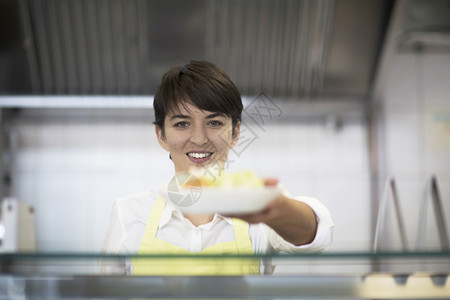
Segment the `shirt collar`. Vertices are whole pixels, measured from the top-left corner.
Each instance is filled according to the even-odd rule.
[[[171,219],[174,214],[176,214],[180,216],[182,216],[181,212],[170,200],[166,200],[166,204],[163,210],[161,217],[159,226],[161,228],[167,224]]]

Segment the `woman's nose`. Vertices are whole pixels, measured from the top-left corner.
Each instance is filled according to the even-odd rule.
[[[208,142],[208,138],[207,133],[205,128],[201,127],[197,127],[193,129],[192,132],[190,139],[191,142],[197,145],[203,145],[207,143]]]

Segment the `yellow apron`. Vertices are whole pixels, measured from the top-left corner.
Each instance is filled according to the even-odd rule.
[[[197,253],[194,253],[172,244],[156,237],[162,213],[166,203],[161,196],[156,201],[151,211],[140,247],[138,254],[157,254],[181,256],[182,257],[158,258],[132,258],[131,262],[133,266],[133,275],[234,275],[259,274],[259,258],[254,258],[240,257],[234,258],[221,258],[217,255],[227,254],[238,255],[242,254],[246,256],[254,254],[251,243],[248,230],[248,223],[239,219],[233,218],[233,224],[236,240],[231,242],[225,242],[214,245]],[[188,255],[198,255],[199,257],[187,258]],[[213,257],[201,257],[202,254],[209,255]]]

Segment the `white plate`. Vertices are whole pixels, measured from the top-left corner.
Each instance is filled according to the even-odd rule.
[[[204,188],[183,188],[177,193],[168,193],[168,199],[173,203],[183,212],[190,214],[221,213],[222,214],[238,214],[253,213],[261,211],[280,194],[280,189],[275,186],[273,187],[246,187],[226,188],[216,187]]]

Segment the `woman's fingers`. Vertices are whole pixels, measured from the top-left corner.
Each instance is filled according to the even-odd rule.
[[[276,186],[278,183],[278,179],[276,178],[264,178],[263,181],[265,186]]]

